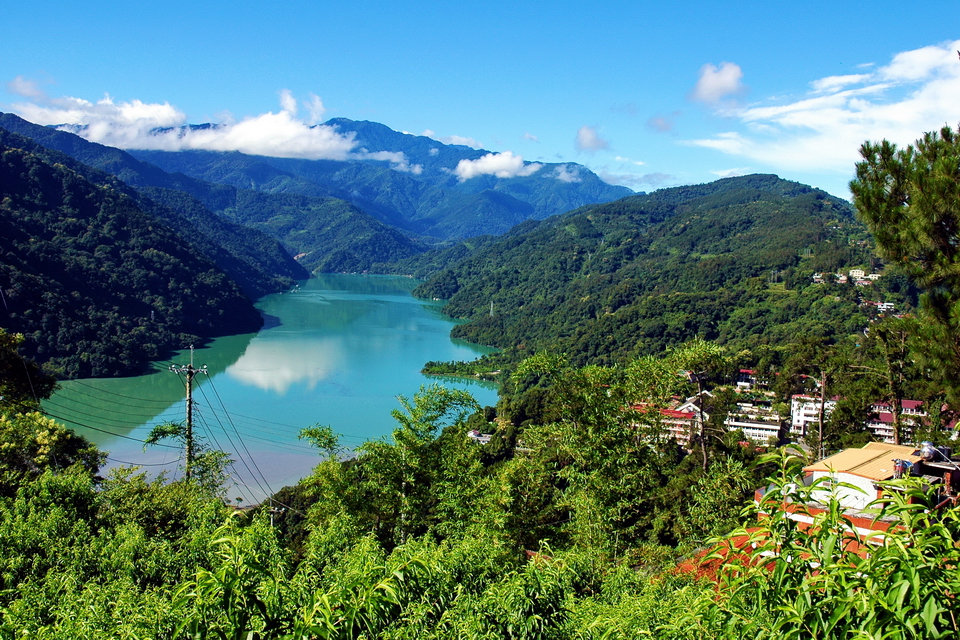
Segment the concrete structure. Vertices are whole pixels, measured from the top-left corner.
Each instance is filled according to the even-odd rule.
[[[765,444],[770,441],[780,442],[785,436],[784,422],[779,414],[767,404],[750,402],[738,402],[730,412],[724,423],[729,431],[742,430],[745,436],[756,443]]]
[[[872,442],[859,449],[846,449],[802,469],[809,479],[808,485],[820,479],[825,479],[821,489],[814,490],[812,496],[818,503],[826,503],[831,496],[836,498],[844,509],[859,511],[865,509],[867,505],[880,497],[881,492],[876,483],[894,478],[898,471],[895,460],[906,460],[912,465],[922,461],[914,446],[900,446],[876,442]],[[841,485],[851,485],[853,488]]]
[[[872,405],[866,421],[866,427],[874,436],[891,445],[894,441],[894,418],[892,406],[885,402],[877,402]],[[911,400],[901,400],[901,420],[902,426],[901,439],[907,439],[912,432],[912,428],[928,418],[928,413],[923,409],[921,401]]]
[[[803,437],[810,433],[811,425],[814,432],[818,428],[820,405],[820,399],[812,396],[798,394],[791,397],[791,417],[790,436],[796,438]],[[824,400],[824,422],[828,419],[836,404],[836,400]]]

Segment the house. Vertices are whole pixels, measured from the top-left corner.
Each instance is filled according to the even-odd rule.
[[[892,406],[886,402],[875,402],[870,408],[866,423],[867,429],[876,437],[887,443],[894,443],[894,418]],[[922,407],[923,401],[909,400],[901,400],[901,418],[904,431],[900,437],[907,436],[912,431],[912,427],[926,420],[930,416]]]
[[[675,439],[677,443],[684,447],[688,447],[690,442],[690,437],[694,430],[699,430],[697,426],[699,422],[697,410],[661,409],[660,411],[662,424],[671,438]]]
[[[866,274],[863,269],[853,269],[849,271],[849,278],[856,280],[863,280]]]
[[[779,508],[803,530],[812,525],[817,516],[827,513],[831,499],[835,500],[850,531],[844,542],[845,546],[854,550],[862,548],[863,540],[853,536],[853,531],[860,536],[874,536],[867,544],[879,542],[882,538],[877,535],[899,524],[891,518],[880,518],[870,510],[871,503],[882,496],[883,491],[898,491],[895,486],[884,487],[882,483],[904,477],[919,477],[935,493],[933,502],[937,508],[956,507],[960,498],[960,466],[952,459],[950,450],[925,443],[919,448],[872,442],[861,448],[844,450],[803,468],[804,476],[803,485],[811,488],[807,503],[799,503],[786,496]],[[778,487],[770,486],[755,491],[755,500],[761,505],[773,496],[770,492]]]
[[[875,442],[871,442],[861,448],[843,450],[802,469],[808,481],[804,483],[809,485],[822,478],[826,479],[822,490],[815,490],[811,495],[820,503],[825,503],[830,496],[835,497],[844,509],[859,511],[866,509],[868,504],[881,496],[881,491],[876,483],[892,479],[896,476],[903,475],[903,469],[894,462],[901,459],[909,462],[911,466],[919,463],[922,459],[915,447]]]
[[[752,389],[757,383],[754,370],[748,369],[740,369],[736,381],[736,386],[741,389]]]
[[[867,280],[875,281],[881,278],[881,274],[873,273],[872,273],[865,276]]]
[[[729,413],[724,423],[729,431],[742,430],[745,436],[756,443],[764,444],[772,440],[779,441],[783,439],[785,434],[784,424],[780,415],[769,404],[753,402],[737,402],[735,406]]]
[[[764,402],[761,396],[751,394],[751,400],[738,401],[730,410],[723,423],[728,431],[742,430],[745,436],[756,443],[765,444],[772,438],[780,441],[785,434],[783,421],[779,414],[768,404]],[[690,448],[691,434],[699,434],[701,427],[701,415],[704,423],[710,419],[710,414],[705,411],[701,413],[700,396],[692,396],[681,403],[669,409],[660,409],[661,421],[668,432],[683,447]],[[712,397],[709,391],[703,391],[704,397]]]
[[[837,283],[842,284],[846,284],[848,281],[848,276],[843,274],[836,274],[836,279]]]
[[[492,434],[484,434],[479,431],[475,430],[471,430],[467,432],[467,437],[471,440],[481,445],[485,445],[489,443],[492,437]]]
[[[809,395],[798,394],[791,396],[791,417],[790,436],[794,438],[804,437],[810,432],[811,426],[815,431],[818,427],[820,408],[820,399]],[[828,419],[837,403],[835,399],[823,401],[824,421]]]

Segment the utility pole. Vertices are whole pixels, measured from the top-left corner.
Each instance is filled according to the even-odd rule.
[[[185,374],[186,378],[185,386],[186,388],[186,421],[185,444],[185,476],[188,481],[191,477],[194,455],[193,424],[192,381],[197,373],[208,374],[206,365],[198,369],[194,368],[194,348],[192,344],[190,347],[190,363],[186,366],[172,365],[168,368],[171,372],[179,374]]]

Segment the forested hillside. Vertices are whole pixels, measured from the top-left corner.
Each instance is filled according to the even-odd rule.
[[[814,285],[812,274],[856,267],[881,267],[872,254],[871,239],[848,203],[815,189],[767,175],[755,175],[629,197],[607,204],[587,207],[538,223],[526,223],[497,240],[479,239],[471,252],[459,247],[406,262],[403,268],[420,276],[433,273],[414,293],[424,297],[449,299],[445,312],[471,321],[454,329],[453,336],[493,346],[567,353],[577,363],[611,363],[658,352],[697,336],[736,348],[788,343],[800,334],[815,337],[846,335],[863,330],[869,316],[856,305],[861,296],[893,297],[904,303],[909,289],[901,278],[891,277],[866,290],[836,284],[831,277],[825,284]]]
[[[11,114],[0,114],[0,126],[30,138],[44,146],[67,154],[84,163],[109,173],[165,206],[154,213],[176,227],[185,219],[209,237],[212,243],[242,261],[268,273],[270,277],[279,276],[287,280],[267,283],[255,290],[257,296],[288,285],[290,280],[307,277],[308,271],[349,272],[366,270],[375,262],[390,262],[417,254],[427,248],[403,233],[382,223],[341,199],[288,193],[270,193],[208,182],[176,173],[170,174],[121,150],[89,142],[73,134],[32,124]],[[242,282],[246,273],[230,274]],[[284,246],[286,251],[270,244],[277,241]],[[235,261],[221,266],[229,271]],[[300,256],[298,265],[290,256]]]
[[[482,234],[499,234],[528,219],[540,219],[588,204],[610,201],[631,194],[630,189],[605,183],[586,167],[573,163],[547,163],[529,174],[506,177],[488,174],[461,180],[454,172],[461,160],[474,161],[490,152],[460,145],[447,145],[427,137],[401,133],[379,123],[338,118],[325,122],[343,134],[352,135],[368,158],[340,161],[261,157],[205,151],[168,152],[160,151],[130,151],[134,156],[173,172],[178,172],[205,180],[268,192],[314,196],[332,195],[349,201],[385,223],[413,233],[443,239],[460,239]],[[406,163],[401,171],[375,154],[402,154]]]
[[[77,164],[72,159],[47,153],[25,138],[0,130],[0,236],[5,240],[0,250],[0,291],[3,295],[2,328],[26,335],[23,352],[66,377],[109,376],[137,372],[147,361],[211,336],[257,330],[263,321],[250,300],[222,270],[163,223],[145,212],[118,182],[95,184],[69,165]]]

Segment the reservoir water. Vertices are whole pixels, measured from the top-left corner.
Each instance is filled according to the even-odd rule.
[[[230,471],[235,484],[228,495],[251,503],[307,475],[320,460],[318,452],[297,438],[298,430],[317,424],[326,424],[342,435],[341,444],[352,449],[367,440],[388,436],[396,424],[389,412],[399,407],[397,395],[411,397],[424,385],[434,383],[469,390],[482,406],[496,404],[496,388],[490,384],[451,378],[431,378],[419,373],[424,363],[431,360],[471,360],[490,350],[448,337],[454,322],[440,313],[440,303],[415,299],[409,293],[417,283],[409,278],[336,274],[316,277],[302,283],[295,291],[267,296],[257,303],[266,321],[259,333],[219,338],[193,352],[194,365],[208,372],[194,377],[194,431],[212,447],[228,452],[235,461]],[[185,421],[185,377],[169,370],[170,365],[188,365],[191,353],[186,349],[169,361],[153,363],[151,373],[136,378],[69,380],[43,407],[51,415],[110,453],[107,468],[135,464],[154,474],[167,470],[169,478],[180,476],[182,450],[173,442],[144,448],[143,441],[155,424]]]

